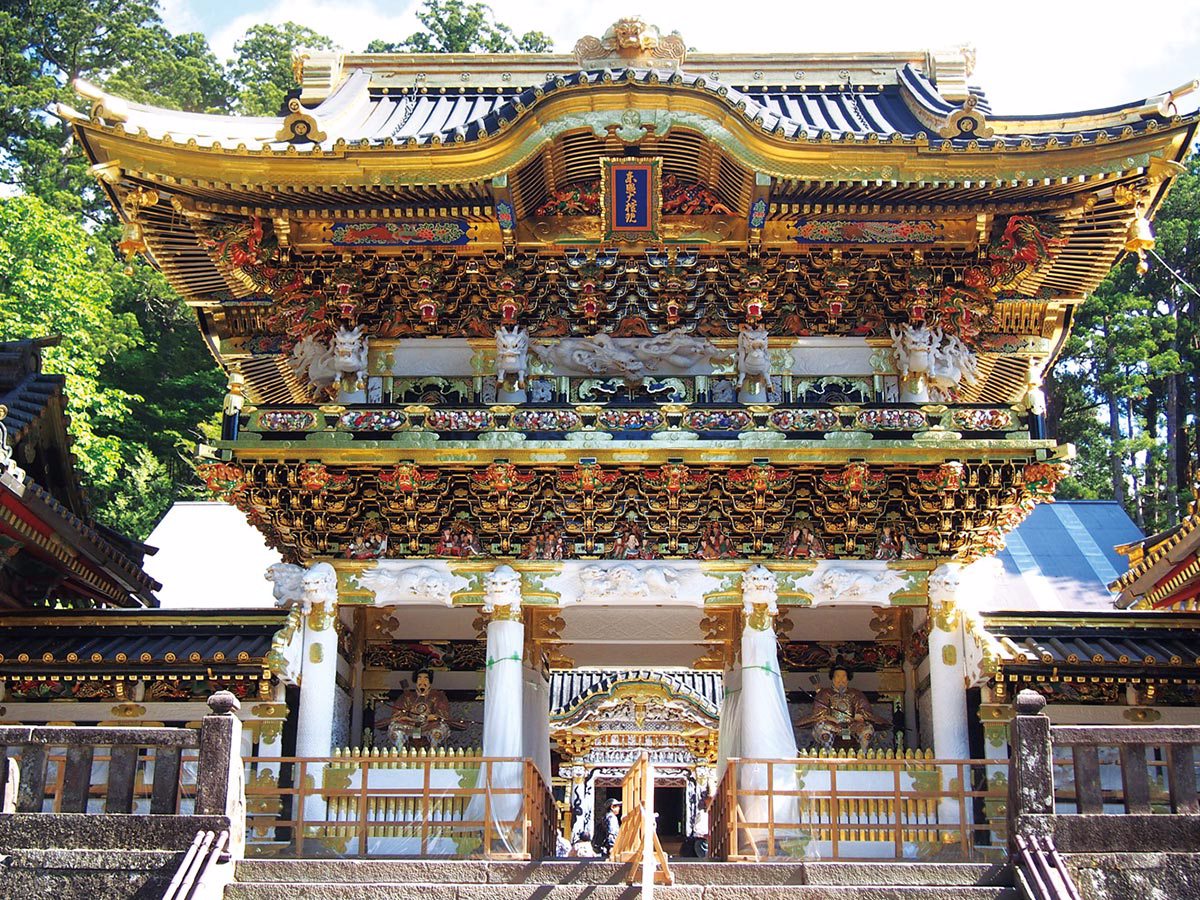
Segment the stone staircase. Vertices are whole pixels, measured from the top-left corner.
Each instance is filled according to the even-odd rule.
[[[641,891],[624,883],[625,866],[600,861],[562,860],[528,863],[353,860],[247,860],[237,863],[235,882],[226,887],[225,900],[548,900],[635,900]],[[672,865],[676,884],[654,888],[658,900],[921,900],[1019,900],[1005,867],[987,864],[822,862],[741,864],[681,862]]]

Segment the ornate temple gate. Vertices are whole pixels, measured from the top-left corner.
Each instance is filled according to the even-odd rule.
[[[984,768],[970,760],[968,690],[990,687],[1000,651],[979,616],[996,578],[984,559],[1066,473],[1068,451],[1043,435],[1043,375],[1061,349],[1075,307],[1126,250],[1143,256],[1152,243],[1147,218],[1162,200],[1196,132],[1196,116],[1176,114],[1174,94],[1083,115],[992,117],[963,53],[688,57],[685,41],[633,18],[577,43],[575,54],[473,59],[307,52],[296,60],[301,94],[274,123],[159,111],[86,87],[88,114],[61,107],[125,224],[124,249],[151,255],[196,311],[203,335],[231,376],[221,440],[202,448],[201,473],[213,493],[237,505],[287,561],[273,572],[278,603],[300,611],[270,665],[299,690],[294,751],[312,775],[290,799],[290,829],[327,818],[343,799],[358,811],[350,831],[372,821],[370,780],[419,778],[421,828],[441,817],[542,834],[551,814],[528,770],[551,782],[549,671],[579,666],[708,668],[724,674],[725,695],[715,756],[701,731],[676,744],[727,776],[717,813],[728,855],[843,853],[848,827],[902,857],[951,842],[968,850],[1004,777],[1000,746]],[[419,667],[406,644],[449,644],[436,675],[452,692],[484,694],[471,768],[457,755],[414,761],[383,756],[368,711],[398,701]],[[820,764],[799,757],[793,709],[809,709],[846,653],[854,658],[860,720],[822,732],[862,744],[864,758]],[[585,734],[567,728],[557,747],[574,761],[585,755]],[[260,783],[282,797],[283,767],[265,766]],[[733,720],[731,696],[753,713],[754,728]],[[446,779],[440,812],[425,786]]]

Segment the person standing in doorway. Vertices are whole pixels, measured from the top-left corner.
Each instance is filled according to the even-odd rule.
[[[697,859],[706,859],[708,855],[709,831],[709,811],[712,797],[706,793],[701,795],[692,828],[694,854]]]
[[[620,818],[621,804],[619,800],[611,799],[608,803],[605,818],[605,833],[602,848],[602,854],[605,858],[609,857],[615,844],[620,827]]]

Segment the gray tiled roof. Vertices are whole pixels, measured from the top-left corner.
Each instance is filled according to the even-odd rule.
[[[990,608],[997,610],[1112,610],[1115,598],[1106,586],[1127,569],[1127,560],[1113,549],[1117,545],[1138,540],[1142,534],[1118,503],[1110,501],[1059,501],[1037,506],[1027,519],[1006,538],[1006,549],[996,555],[1003,565],[1004,575]]]
[[[299,147],[330,149],[341,141],[349,145],[380,145],[385,142],[427,144],[468,142],[496,133],[557,92],[589,85],[597,91],[668,85],[675,90],[713,95],[765,131],[790,138],[886,140],[894,136],[910,139],[922,134],[938,144],[943,139],[920,118],[942,121],[963,107],[942,97],[934,83],[911,63],[896,71],[895,83],[875,85],[734,86],[700,74],[640,68],[569,72],[530,86],[408,89],[387,93],[371,88],[369,71],[354,69],[326,100],[305,111],[315,117],[326,137],[316,145],[300,140]],[[283,118],[219,116],[181,112],[121,101],[123,130],[182,143],[192,140],[203,146],[285,149],[289,142],[275,139]],[[966,131],[952,138],[955,145],[977,140],[981,149],[1068,142],[1075,133],[1117,137],[1127,127],[1135,132],[1160,125],[1147,99],[1126,105],[1053,117],[987,117],[991,123],[1019,122],[1025,125],[987,139]],[[1067,119],[1102,114],[1100,120],[1087,122],[1081,131],[1068,130]],[[987,115],[989,108],[983,95],[973,91],[976,110]]]

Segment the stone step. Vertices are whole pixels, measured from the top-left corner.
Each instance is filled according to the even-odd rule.
[[[317,883],[294,882],[290,883],[235,883],[226,887],[224,900],[638,900],[640,888],[625,885],[569,884],[545,885],[541,884]],[[953,886],[813,885],[763,885],[745,886],[723,885],[656,886],[655,895],[658,900],[1018,900],[1016,889],[1009,887]]]
[[[357,860],[252,860],[239,861],[235,879],[240,883],[316,883],[532,884],[623,885],[628,866],[600,861],[566,860],[531,862]],[[993,864],[869,862],[726,863],[681,861],[671,864],[677,885],[921,885],[962,886],[981,885],[1002,886],[1010,883],[1002,866]]]

